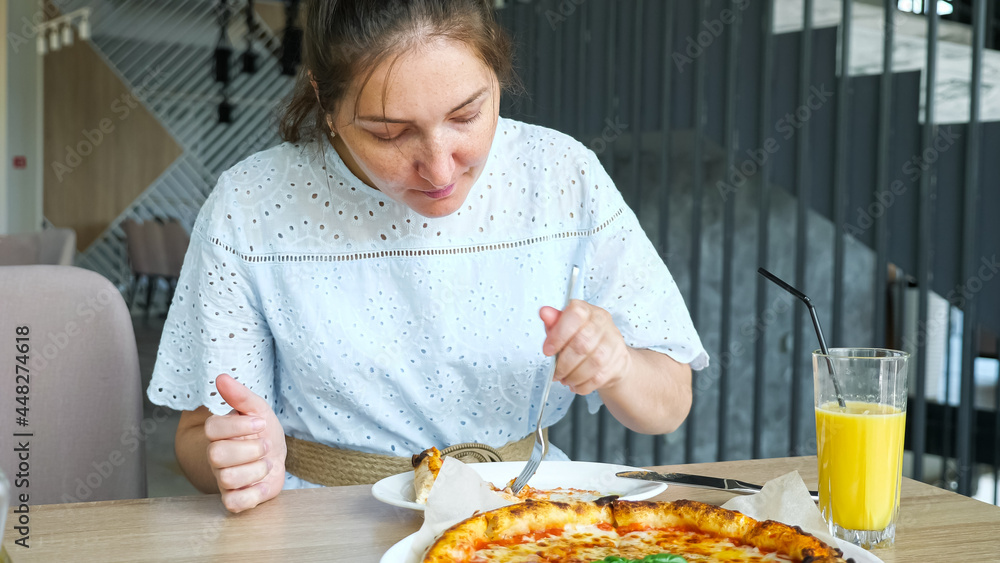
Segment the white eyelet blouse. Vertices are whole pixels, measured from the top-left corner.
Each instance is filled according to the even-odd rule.
[[[533,432],[542,385],[553,361],[541,351],[546,332],[537,312],[543,304],[562,309],[573,263],[583,266],[576,296],[609,311],[629,346],[656,350],[700,370],[709,362],[674,280],[594,154],[572,138],[551,130],[501,118],[486,166],[460,210],[444,218],[425,218],[364,184],[353,175],[328,143],[283,144],[253,155],[224,173],[198,216],[162,337],[148,396],[155,403],[186,411],[205,405],[216,415],[231,411],[213,385],[219,373],[228,373],[272,404],[286,434],[336,447],[407,457],[430,447],[474,441],[497,447]],[[558,383],[551,389],[543,427],[562,419],[575,395]],[[289,475],[285,488],[312,485]],[[587,398],[592,413],[601,406],[596,392]]]

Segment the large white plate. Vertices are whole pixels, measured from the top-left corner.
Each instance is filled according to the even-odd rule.
[[[416,533],[410,534],[392,546],[385,552],[380,560],[380,563],[404,563],[413,543]]]
[[[380,563],[404,563],[413,543],[416,533],[410,534],[392,546],[385,552],[380,560]]]
[[[387,550],[380,560],[380,563],[404,563],[409,552],[416,534],[414,533],[402,539]],[[884,563],[881,559],[864,549],[848,542],[837,539],[838,546],[844,553],[845,558],[852,558],[857,563]]]
[[[624,500],[644,500],[659,494],[667,488],[666,484],[617,477],[615,473],[622,471],[636,471],[641,469],[628,466],[591,462],[555,461],[542,461],[535,475],[530,482],[531,487],[542,489],[571,488],[597,491],[610,495],[617,495]],[[413,471],[384,478],[372,486],[372,494],[377,500],[393,505],[423,511],[424,505],[416,503],[413,487]],[[468,464],[484,480],[502,488],[524,469],[525,462],[494,462]]]

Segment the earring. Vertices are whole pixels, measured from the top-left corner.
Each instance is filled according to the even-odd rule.
[[[336,137],[336,133],[334,130],[332,121],[329,116],[326,116],[326,119],[328,127],[330,132],[331,138]]]

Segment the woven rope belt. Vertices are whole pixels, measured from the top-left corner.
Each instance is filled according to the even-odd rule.
[[[411,457],[391,456],[330,447],[316,442],[286,436],[287,456],[285,466],[288,473],[307,481],[326,486],[372,484],[383,478],[412,470]],[[526,461],[530,457],[534,442],[534,433],[498,448],[473,442],[454,445],[441,450],[443,455],[453,457],[466,463],[506,461]]]

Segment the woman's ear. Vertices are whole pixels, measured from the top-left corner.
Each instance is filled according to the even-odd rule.
[[[318,88],[318,84],[312,72],[313,71],[307,71],[308,78],[311,85],[314,91],[315,97],[316,95],[317,102],[322,109],[322,103],[320,99]]]
[[[321,101],[318,89],[318,84],[311,70],[306,72],[310,83],[314,91],[320,111],[322,112],[331,135],[336,136],[331,118],[326,112]]]

